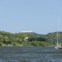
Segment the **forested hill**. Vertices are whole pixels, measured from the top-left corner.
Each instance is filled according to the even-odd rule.
[[[57,38],[57,33],[55,32],[50,33],[46,34],[42,35],[44,34],[39,34],[32,32],[25,32],[15,33],[11,33],[3,31],[0,31],[0,46],[54,46],[56,44]],[[62,32],[59,32],[59,36],[58,34],[59,38],[59,42],[62,42]]]

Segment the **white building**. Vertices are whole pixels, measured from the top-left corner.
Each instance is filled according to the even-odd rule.
[[[22,33],[31,32],[33,31],[21,31]]]

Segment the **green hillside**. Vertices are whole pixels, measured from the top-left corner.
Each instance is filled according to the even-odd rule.
[[[21,33],[23,32],[17,33],[11,33],[3,31],[0,31],[0,46],[55,46],[56,44],[57,39],[56,41],[57,37],[57,33],[55,32],[50,33],[46,34],[42,35],[44,34],[39,34],[32,32],[27,32]],[[59,42],[61,42],[62,44],[62,32],[59,32],[60,36],[59,34]]]

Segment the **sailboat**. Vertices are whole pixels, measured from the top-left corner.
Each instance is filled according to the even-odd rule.
[[[61,43],[59,39],[60,35],[59,30],[58,32],[59,23],[57,19],[57,30],[56,35],[57,33],[57,42],[55,48],[58,49],[62,49]]]
[[[62,49],[61,43],[59,43],[59,32],[57,32],[57,42],[55,48],[58,49]]]

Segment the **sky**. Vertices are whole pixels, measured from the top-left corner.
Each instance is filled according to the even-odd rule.
[[[62,31],[62,0],[0,0],[0,31],[7,31],[8,32],[15,33],[23,31],[31,31],[41,34],[47,34],[48,33],[57,31],[57,19],[58,21],[59,26],[58,29],[60,31]]]

